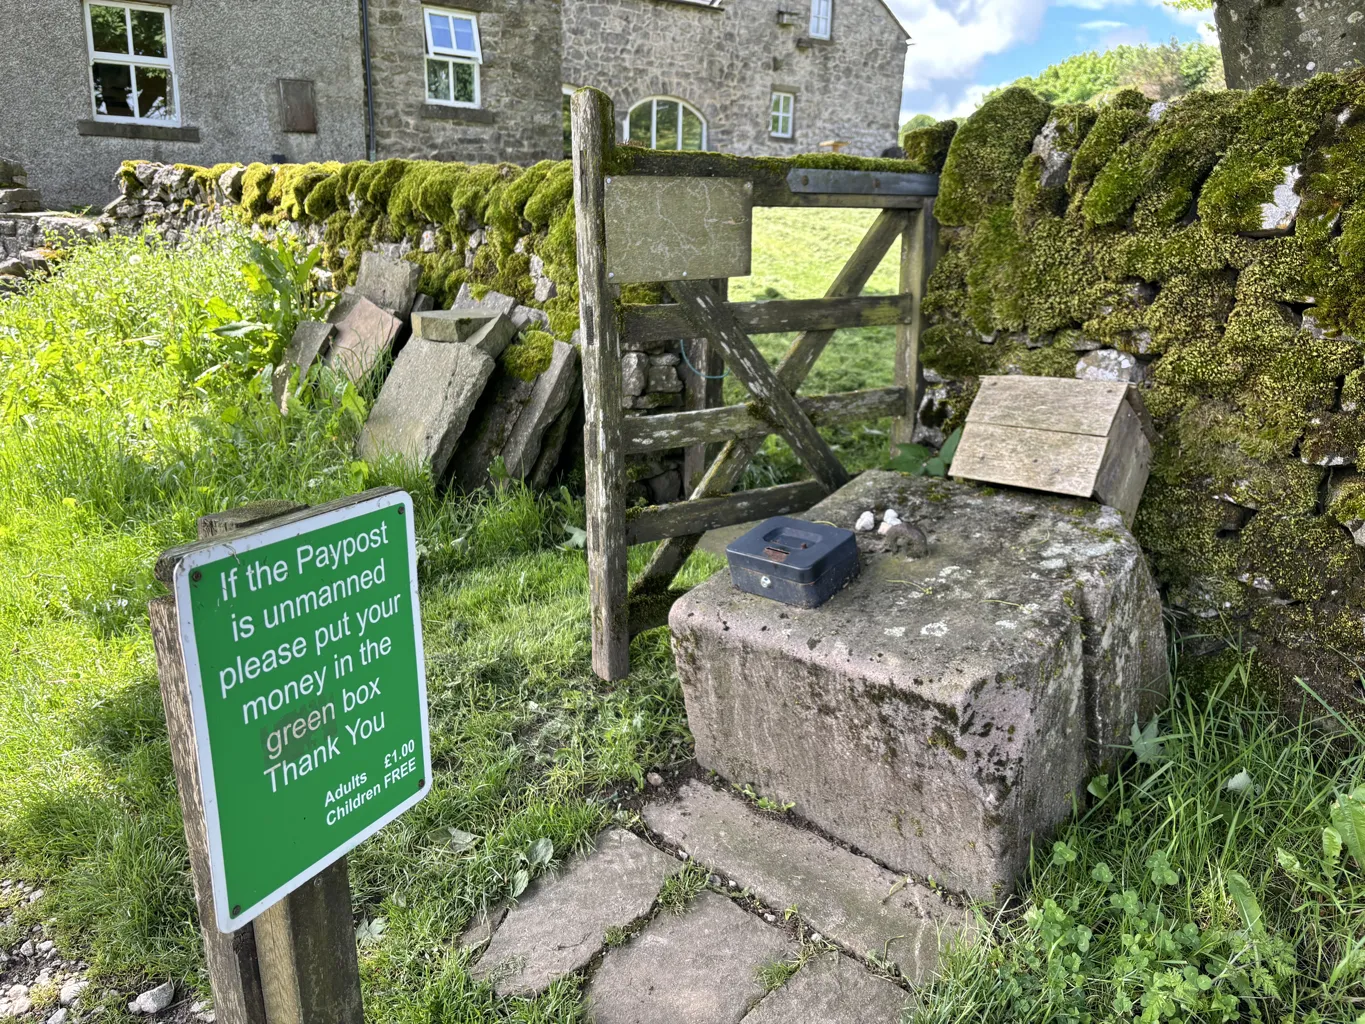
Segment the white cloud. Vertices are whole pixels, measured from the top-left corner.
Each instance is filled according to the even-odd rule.
[[[1205,41],[1217,43],[1216,34],[1205,27],[1212,18],[1209,12],[1181,11],[1165,6],[1162,0],[886,0],[913,39],[907,52],[902,121],[917,113],[928,113],[938,118],[961,117],[972,113],[986,94],[1000,86],[972,84],[988,58],[1036,39],[1048,6],[1094,11],[1098,16],[1080,28],[1104,34],[1097,44],[1105,48],[1121,42],[1139,43],[1148,41],[1147,29],[1134,29],[1131,21],[1122,21],[1125,7],[1161,8],[1178,22],[1198,27]],[[1078,40],[1080,50],[1090,45]]]
[[[946,91],[938,91],[934,93],[932,102],[926,107],[922,102],[913,109],[903,108],[901,114],[901,124],[916,114],[926,113],[938,120],[963,118],[973,114],[986,95],[1011,83],[1006,82],[997,84],[981,85],[972,84]]]
[[[1197,28],[1203,42],[1217,44],[1217,35],[1212,26],[1213,16],[1211,11],[1186,10],[1170,7],[1162,0],[1053,0],[1053,6],[1067,7],[1097,11],[1106,11],[1117,7],[1130,6],[1137,3],[1152,7],[1162,8],[1172,19],[1189,26]]]
[[[1047,5],[1046,0],[890,0],[890,5],[913,39],[906,62],[905,87],[911,89],[926,89],[935,81],[966,78],[973,75],[982,60],[1035,36]]]

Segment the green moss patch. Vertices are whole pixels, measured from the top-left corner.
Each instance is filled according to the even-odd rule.
[[[1009,88],[991,98],[959,128],[953,138],[943,169],[936,212],[941,222],[948,225],[967,225],[986,215],[991,208],[1011,203],[1019,172],[1051,110],[1050,105],[1022,88]]]
[[[939,173],[943,168],[953,138],[959,126],[956,120],[945,120],[932,125],[907,131],[901,135],[900,144],[908,160],[922,173]]]
[[[1365,459],[1365,313],[1365,72],[1318,76],[1302,87],[1194,93],[1156,112],[1141,93],[1120,92],[1096,114],[1002,92],[956,129],[945,164],[938,206],[948,247],[930,282],[922,357],[927,367],[972,389],[981,374],[1072,375],[1083,340],[1129,352],[1149,365],[1144,394],[1161,433],[1148,490],[1135,527],[1171,603],[1203,616],[1238,617],[1267,641],[1301,652],[1339,649],[1338,668],[1348,678],[1365,658],[1365,594],[1347,580],[1360,571],[1361,550],[1340,523],[1365,509],[1361,486],[1337,487],[1329,509],[1328,482]],[[1292,164],[1299,167],[1300,212],[1292,235],[1258,239],[1262,210]],[[1066,190],[1045,188],[1033,141],[1046,120],[1056,124],[1054,145],[1073,156]],[[1339,626],[1354,615],[1354,633]],[[934,415],[961,418],[957,408]]]
[[[553,356],[554,336],[544,331],[532,330],[523,333],[520,338],[505,349],[501,357],[502,366],[513,376],[524,381],[532,381],[549,368]]]

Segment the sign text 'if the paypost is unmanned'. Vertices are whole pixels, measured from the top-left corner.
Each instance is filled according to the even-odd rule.
[[[176,569],[176,593],[204,790],[218,923],[224,932],[241,926],[423,798],[431,774],[411,503],[402,492],[387,492],[188,551]]]

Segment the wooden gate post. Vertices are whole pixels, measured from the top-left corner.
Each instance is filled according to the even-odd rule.
[[[614,145],[614,116],[610,99],[595,89],[581,89],[573,95],[571,103],[574,195],[575,201],[585,415],[585,458],[588,562],[594,672],[607,681],[620,679],[629,674],[628,576],[622,431],[622,367],[613,293],[606,270],[605,155]]]
[[[923,303],[929,280],[937,260],[939,247],[938,224],[934,214],[934,198],[929,198],[911,220],[903,235],[900,265],[900,292],[913,296],[912,319],[897,325],[897,342],[895,366],[895,383],[905,389],[906,401],[904,413],[893,420],[890,442],[892,456],[896,455],[898,445],[912,443],[922,391],[923,376],[920,358],[920,345],[925,326]]]
[[[229,934],[216,928],[209,851],[195,733],[174,596],[153,599],[149,609],[169,739],[190,856],[190,864],[217,1020],[222,1024],[364,1024],[350,898],[347,863],[344,857],[249,924]],[[199,519],[198,538],[206,541],[305,507],[293,502],[267,501]],[[157,562],[157,578],[168,585],[173,581],[174,562]]]

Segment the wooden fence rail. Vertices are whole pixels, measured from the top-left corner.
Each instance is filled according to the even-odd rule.
[[[606,96],[588,88],[574,94],[571,109],[586,418],[585,435],[587,531],[594,669],[605,680],[628,674],[630,635],[665,621],[673,580],[706,530],[806,510],[850,477],[818,430],[820,426],[892,416],[892,444],[910,440],[922,386],[919,359],[923,295],[939,249],[933,209],[938,178],[925,174],[801,167],[779,173],[770,162],[705,154],[672,155],[614,147],[614,113]],[[750,206],[861,207],[881,210],[822,299],[728,303],[723,275],[749,273]],[[895,386],[813,397],[796,394],[837,329],[896,326]],[[622,410],[621,342],[654,343],[678,339],[700,375],[690,386],[686,411],[652,416],[626,416]],[[626,510],[624,456],[685,447],[690,499],[663,506]],[[814,479],[731,494],[767,435],[781,435]],[[864,297],[861,292],[896,240],[900,238],[900,295]],[[620,281],[657,281],[673,296],[670,304],[616,306]],[[751,334],[800,332],[777,368],[771,366],[752,343]],[[713,379],[722,363],[753,395],[749,403],[718,408],[719,382]],[[661,541],[633,589],[628,589],[626,558],[629,545]],[[703,452],[724,444],[702,473]],[[725,211],[709,222],[704,205]]]

